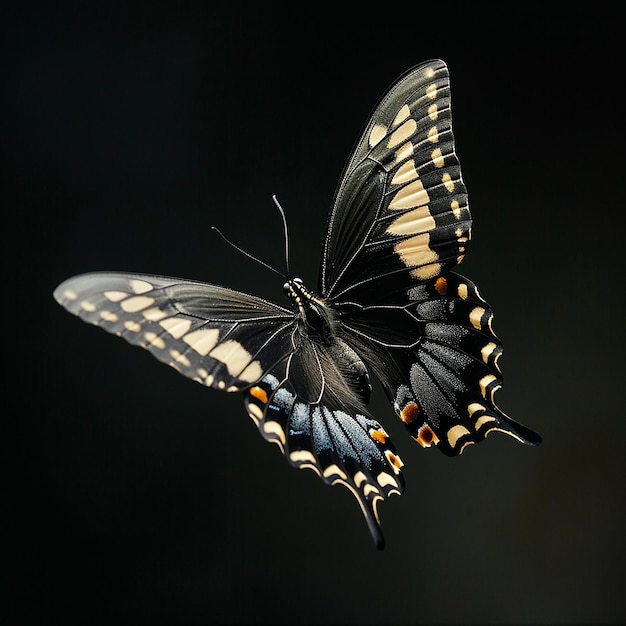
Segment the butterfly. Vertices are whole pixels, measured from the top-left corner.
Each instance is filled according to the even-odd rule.
[[[423,447],[435,447],[448,456],[455,456],[497,430],[524,444],[539,445],[540,435],[510,418],[495,405],[494,396],[503,383],[498,363],[503,348],[492,328],[493,312],[471,281],[452,271],[463,259],[470,241],[471,217],[452,132],[449,70],[443,60],[432,60],[413,67],[392,85],[374,110],[344,169],[329,215],[316,292],[299,280],[285,275],[286,306],[214,284],[166,276],[112,272],[87,273],[69,278],[57,287],[53,297],[72,314],[144,348],[183,375],[213,389],[242,393],[246,409],[264,439],[277,445],[292,467],[312,469],[328,485],[344,485],[358,501],[376,547],[385,546],[378,510],[381,501],[404,490],[403,463],[383,425],[368,411],[373,379],[377,379],[410,436]]]

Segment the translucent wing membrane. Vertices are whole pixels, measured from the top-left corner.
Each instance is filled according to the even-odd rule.
[[[271,366],[287,355],[292,347],[287,329],[296,324],[292,312],[252,296],[213,285],[169,277],[120,273],[91,273],[77,276],[62,283],[53,293],[57,301],[69,311],[83,319],[148,350],[158,359],[168,364],[184,375],[210,387],[236,392],[259,380]]]
[[[320,275],[320,291],[324,296],[336,301],[348,299],[363,302],[386,297],[413,282],[434,277],[456,265],[465,254],[470,236],[471,219],[452,134],[449,75],[443,61],[435,60],[416,67],[394,85],[375,110],[344,172],[330,216]]]

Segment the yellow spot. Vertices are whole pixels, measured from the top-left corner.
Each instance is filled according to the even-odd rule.
[[[460,207],[458,201],[454,200],[453,200],[450,205],[453,213],[456,219],[460,219],[461,217],[461,212]]]
[[[131,332],[138,333],[141,329],[141,325],[134,321],[130,320],[124,322],[124,325],[125,329]]]
[[[263,374],[259,361],[253,361],[241,372],[238,374],[238,378],[247,382],[255,382],[261,378]]]
[[[428,206],[424,206],[405,213],[391,223],[386,232],[396,235],[407,235],[427,232],[435,228],[436,224],[434,219],[431,215]]]
[[[296,450],[298,451],[291,452],[289,456],[290,461],[297,463],[306,463],[315,464],[316,460],[314,456],[310,451],[304,450]]]
[[[427,111],[429,116],[432,121],[436,120],[438,117],[438,111],[437,104],[435,103],[429,106]]]
[[[486,423],[496,421],[496,418],[490,415],[483,415],[477,419],[475,425],[475,429],[478,430]]]
[[[82,309],[88,312],[93,312],[96,310],[96,306],[88,301],[84,300],[86,301],[81,302],[81,305],[80,305]]]
[[[432,143],[437,143],[438,141],[438,130],[436,126],[434,126],[429,129],[428,134],[428,140]]]
[[[367,481],[367,478],[365,474],[361,471],[357,471],[353,479],[355,484],[357,488],[361,488],[360,487],[362,483]]]
[[[409,106],[405,104],[399,111],[392,123],[392,127],[396,127],[404,121],[410,116],[410,111]]]
[[[429,246],[430,238],[428,233],[424,233],[412,237],[398,243],[394,248],[395,252],[408,267],[421,266],[430,264],[438,260],[438,256]]]
[[[380,443],[386,443],[388,436],[386,432],[382,428],[376,430],[372,428],[369,432],[372,439]]]
[[[259,427],[260,422],[263,417],[263,412],[255,403],[251,403],[247,406],[249,415],[253,420]]]
[[[225,364],[230,375],[234,376],[240,373],[250,362],[251,355],[241,344],[233,340],[228,340],[216,346],[209,354],[209,356]]]
[[[286,442],[286,438],[285,433],[282,427],[278,422],[272,421],[265,421],[263,425],[263,430],[266,434],[271,435],[276,435],[284,446]]]
[[[118,302],[124,299],[130,295],[128,293],[120,291],[105,291],[103,294],[108,300],[114,302]]]
[[[392,486],[397,488],[398,484],[395,478],[390,474],[386,472],[381,472],[376,478],[377,483],[383,488],[387,486]],[[393,470],[394,468],[394,473],[398,474],[399,470],[392,465]]]
[[[486,399],[487,397],[487,390],[492,383],[498,379],[493,375],[490,374],[483,377],[479,382],[480,387],[482,396]],[[499,389],[500,385],[495,385],[491,390],[490,399],[493,399],[494,392]]]
[[[395,156],[395,162],[398,163],[402,162],[406,159],[413,155],[414,149],[413,144],[409,141],[402,146],[396,151]]]
[[[187,319],[183,319],[172,317],[159,321],[159,325],[167,331],[170,335],[176,339],[179,339],[188,332],[191,327],[191,321]]]
[[[480,330],[482,327],[481,320],[486,310],[482,307],[476,307],[469,313],[469,319],[472,324],[476,329]]]
[[[374,485],[367,483],[363,489],[363,493],[364,497],[368,497],[370,493],[380,494],[380,490],[378,489],[374,486]]]
[[[250,387],[249,394],[263,404],[266,404],[268,401],[268,397],[266,391],[262,388],[258,386]]]
[[[183,337],[183,341],[189,345],[193,350],[202,356],[206,356],[211,349],[216,345],[219,337],[219,331],[216,329],[200,329],[190,333]]]
[[[213,385],[214,381],[214,376],[209,374],[210,375],[207,375],[205,380],[204,383],[207,387],[211,387]],[[221,380],[218,384],[219,387],[222,388],[225,386],[223,382]]]
[[[486,407],[479,403],[475,402],[468,405],[468,415],[471,417],[475,413],[479,411],[486,411]]]
[[[170,354],[176,363],[180,363],[186,367],[190,367],[191,365],[190,361],[186,356],[175,349],[171,349]]]
[[[104,311],[100,311],[100,316],[104,321],[111,322],[115,322],[119,321],[119,320],[118,316],[114,313],[109,311],[103,310]]]
[[[205,368],[199,367],[196,371],[199,376],[203,379],[206,379],[209,373],[208,372]]]
[[[347,475],[336,465],[334,464],[327,467],[323,472],[323,477],[327,478],[331,476],[336,476],[344,480],[347,480]]]
[[[418,178],[418,174],[415,168],[415,164],[413,159],[406,162],[400,167],[398,169],[392,179],[391,184],[395,185],[399,185],[407,183]]]
[[[442,181],[444,185],[448,192],[452,193],[455,187],[454,183],[451,178],[450,174],[446,172],[447,173],[444,173],[442,177]],[[458,203],[457,201],[457,205],[458,207]]]
[[[481,351],[482,358],[485,363],[488,363],[489,359],[491,356],[493,352],[497,347],[495,343],[494,342],[490,342],[484,346]]]
[[[447,437],[448,442],[451,447],[454,448],[459,438],[470,434],[470,431],[462,425],[456,425],[448,430]]]
[[[66,299],[71,300],[75,300],[78,298],[78,294],[72,290],[70,289],[66,289],[63,294]]]
[[[441,150],[437,147],[431,154],[431,158],[435,166],[439,168],[443,166],[444,164],[444,158],[443,158]]]
[[[467,284],[461,282],[458,286],[457,290],[459,297],[460,297],[465,300],[468,296],[468,289]]]
[[[436,84],[433,83],[427,87],[426,92],[427,97],[434,100],[437,96],[437,88]]]
[[[395,210],[412,208],[428,204],[430,200],[428,193],[425,189],[422,182],[418,179],[406,185],[399,190],[389,204],[389,208]]]
[[[394,148],[408,139],[415,133],[417,126],[416,121],[410,118],[392,133],[388,140],[387,147],[390,149]]]
[[[122,301],[121,305],[120,305],[123,310],[127,312],[137,312],[147,308],[154,304],[154,299],[146,296],[134,296]]]
[[[440,263],[433,263],[424,266],[415,268],[411,270],[410,275],[418,279],[424,280],[428,280],[436,276],[441,273],[442,267]]]
[[[153,286],[148,282],[137,279],[132,279],[129,283],[132,290],[137,294],[141,294],[152,290]]]
[[[155,322],[167,317],[167,314],[157,307],[153,307],[142,312],[143,317],[150,321],[154,321]]]
[[[387,128],[380,124],[375,124],[372,129],[370,133],[369,139],[369,143],[370,147],[374,147],[376,145],[386,136],[387,132]]]
[[[158,349],[165,349],[166,345],[162,338],[157,335],[153,332],[145,332],[144,336],[147,342],[152,346]]]

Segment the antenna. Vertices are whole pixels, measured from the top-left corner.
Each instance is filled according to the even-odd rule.
[[[273,195],[272,198],[281,215],[282,220],[283,224],[284,233],[285,249],[285,259],[286,275],[289,276],[290,275],[289,264],[289,250],[288,231],[286,217],[283,209],[278,200],[276,195]]]
[[[290,273],[289,270],[289,254],[288,231],[286,216],[280,204],[277,199],[276,195],[273,195],[272,198],[280,213],[283,225],[285,248],[285,263],[286,273],[284,274],[274,268],[265,262],[254,256],[235,244],[230,240],[215,226],[211,226],[211,229],[218,233],[223,240],[236,250],[241,253],[284,278],[288,278]]]

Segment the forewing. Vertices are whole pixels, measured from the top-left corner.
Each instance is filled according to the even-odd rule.
[[[434,445],[447,456],[458,456],[469,444],[481,442],[491,432],[500,431],[526,444],[537,445],[541,440],[538,434],[508,417],[497,407],[494,396],[503,383],[498,362],[503,349],[492,328],[492,311],[472,282],[453,272],[413,287],[408,293],[409,304],[393,309],[395,325],[386,327],[381,324],[381,309],[377,307],[364,310],[344,325],[343,330],[350,337],[349,341],[362,353],[366,353],[394,408],[411,435],[424,447]],[[405,337],[405,346],[399,346],[400,337]]]
[[[384,540],[379,521],[378,503],[391,495],[403,493],[404,481],[400,471],[402,464],[391,441],[382,427],[364,408],[358,397],[346,389],[345,382],[337,380],[336,361],[326,353],[324,348],[305,339],[299,349],[269,372],[256,384],[246,391],[247,410],[265,439],[277,444],[290,464],[295,467],[312,469],[328,485],[340,484],[347,488],[358,501],[375,544],[382,549]]]
[[[454,147],[451,118],[449,77],[447,67],[442,60],[434,60],[415,67],[394,84],[374,111],[349,161],[338,188],[329,220],[320,273],[320,292],[329,299],[367,302],[374,292],[380,300],[412,284],[432,278],[456,265],[464,255],[469,241],[471,222],[466,193]]]
[[[155,357],[173,367],[182,374],[207,386],[230,391],[237,391],[257,381],[292,349],[289,328],[296,323],[291,312],[259,298],[211,284],[163,276],[122,273],[89,273],[70,278],[58,286],[54,293],[56,300],[70,312],[83,319],[150,351]]]

